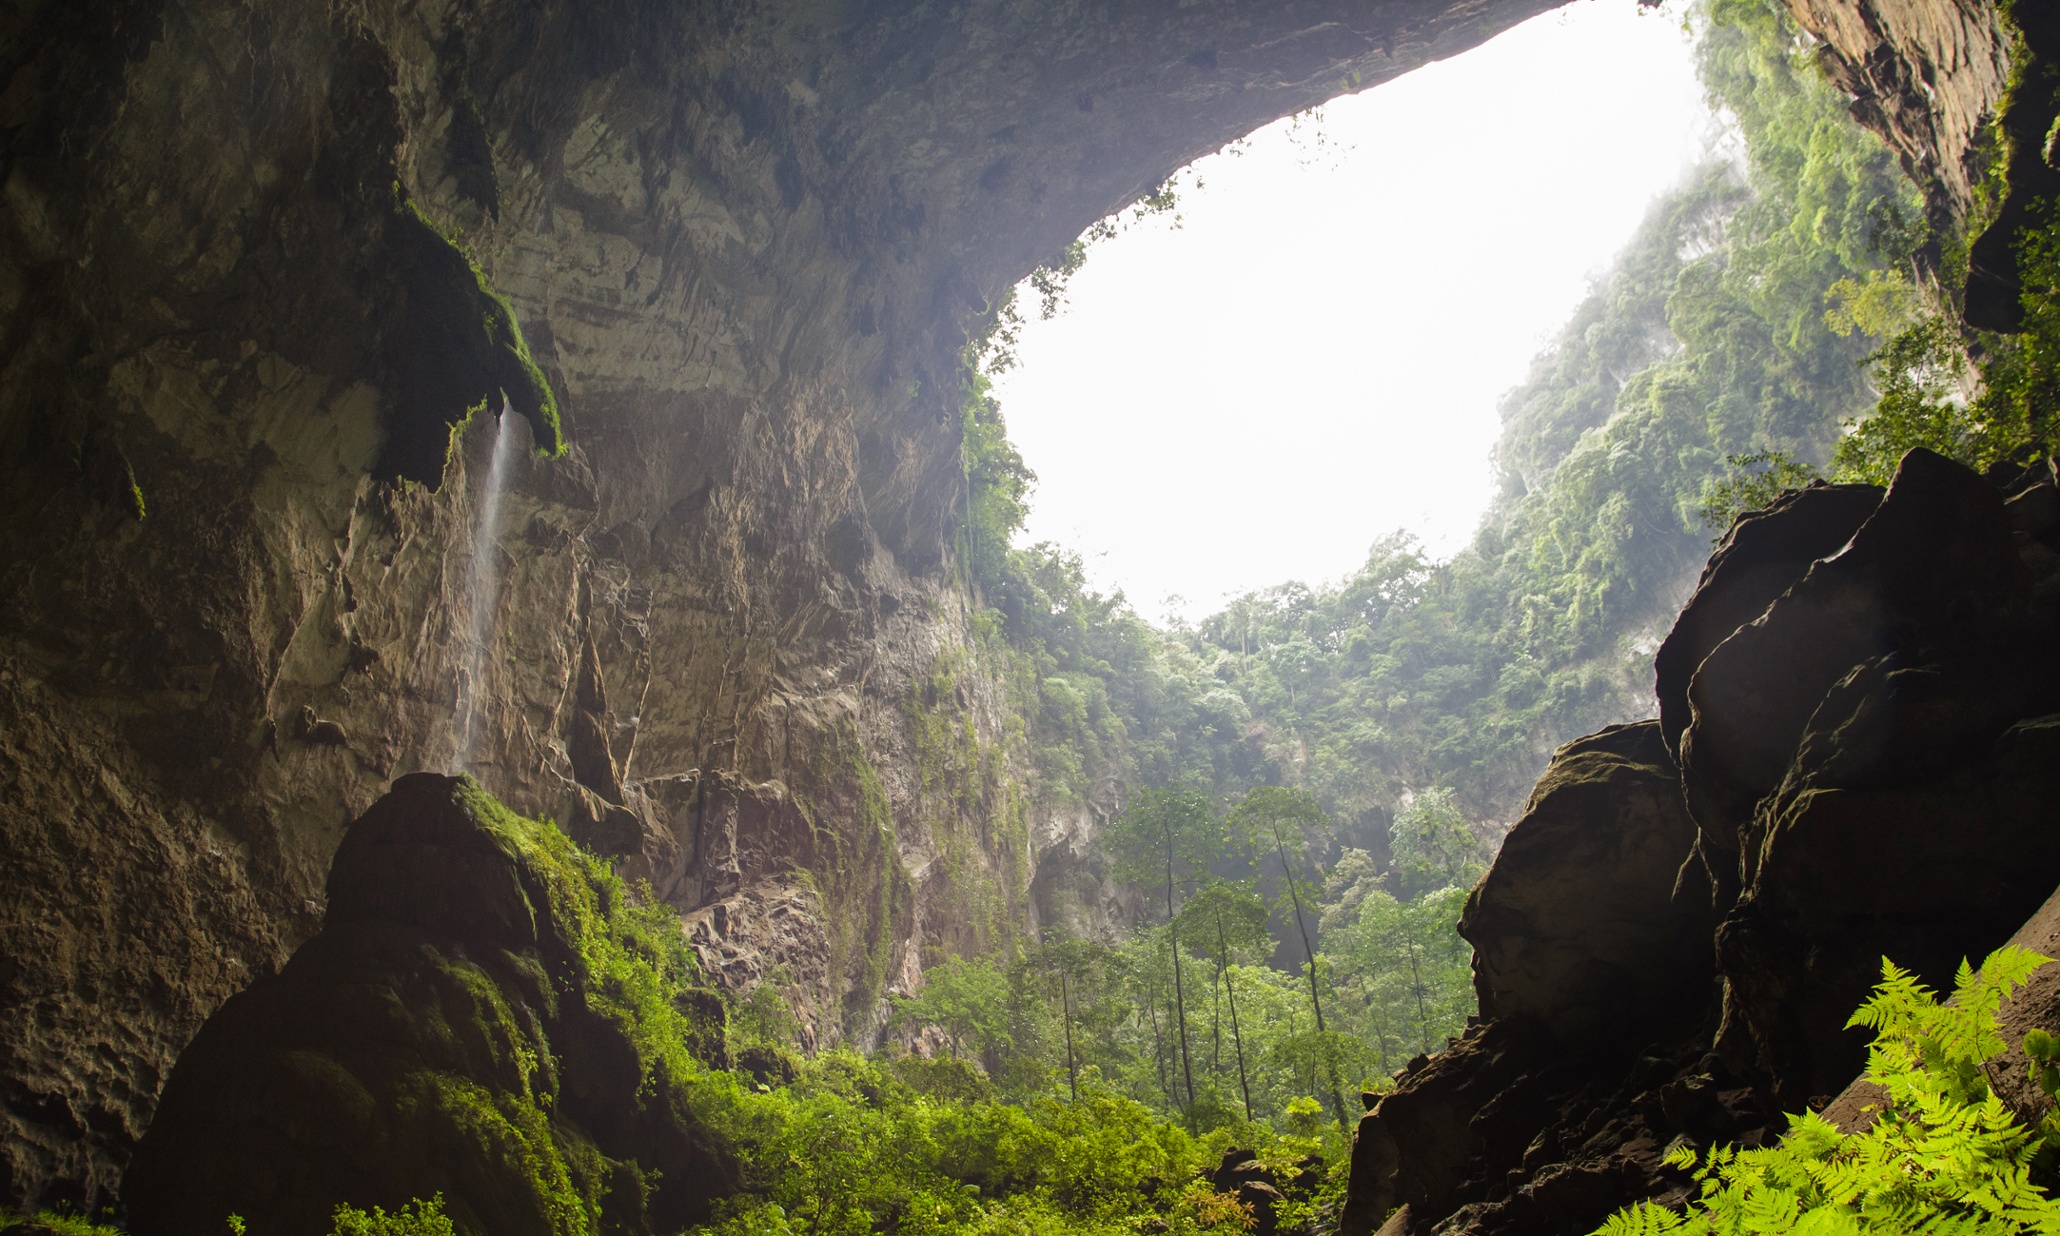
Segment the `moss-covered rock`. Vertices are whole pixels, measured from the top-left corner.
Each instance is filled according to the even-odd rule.
[[[696,1020],[712,1003],[695,997],[696,970],[667,911],[640,911],[613,877],[551,826],[515,816],[468,779],[417,773],[403,778],[349,830],[330,873],[326,925],[282,970],[224,1004],[180,1059],[124,1184],[137,1236],[219,1236],[231,1212],[268,1236],[318,1236],[338,1204],[394,1207],[439,1193],[460,1232],[536,1236],[675,1230],[704,1216],[709,1200],[730,1191],[731,1172],[688,1116],[681,1084],[697,1070],[692,1044],[721,1034]]]
[[[556,396],[528,346],[512,306],[493,287],[469,250],[452,234],[439,227],[396,187],[395,208],[384,229],[385,256],[395,277],[395,296],[384,355],[387,441],[376,469],[384,476],[440,485],[450,447],[451,431],[478,408],[498,409],[504,396],[510,408],[528,419],[538,449],[553,456],[564,453],[565,443]]]

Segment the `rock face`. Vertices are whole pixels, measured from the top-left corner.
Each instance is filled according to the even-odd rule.
[[[1663,720],[1614,728],[1562,748],[1469,904],[1460,929],[1473,943],[1482,1019],[1445,1051],[1413,1062],[1360,1125],[1344,1232],[1369,1232],[1398,1206],[1404,1232],[1545,1233],[1588,1230],[1630,1200],[1686,1198],[1691,1182],[1660,1162],[1673,1141],[1760,1143],[1784,1128],[1778,1114],[1828,1102],[1863,1066],[1865,1039],[1844,1024],[1878,978],[1883,955],[1946,990],[1960,961],[1999,946],[2060,886],[2060,496],[2051,465],[1988,478],[1920,450],[1906,457],[1888,490],[1804,490],[1733,526],[1664,648],[1657,677]],[[1666,720],[1687,709],[1673,760]]]
[[[1273,119],[1476,44],[1549,0],[1288,0],[1284,3],[856,5],[270,0],[23,0],[0,17],[0,722],[11,779],[1,801],[0,1181],[16,1204],[106,1202],[171,1061],[211,1008],[281,961],[323,921],[323,876],[347,825],[400,773],[465,767],[522,813],[552,817],[704,920],[723,975],[748,984],[785,960],[818,1041],[871,1033],[885,989],[915,976],[924,947],[969,945],[1028,920],[1042,821],[1004,744],[1004,697],[979,665],[952,586],[963,343],[1017,278],[1188,160]],[[944,666],[962,687],[928,703],[914,691]],[[526,448],[492,482],[502,425]],[[928,744],[930,732],[970,733],[977,750]]]
[[[1976,213],[1976,189],[1983,173],[1982,131],[2001,99],[2009,78],[2010,40],[1995,5],[1982,0],[1789,0],[1788,7],[1801,26],[1824,44],[1822,61],[1833,82],[1853,97],[1852,114],[1896,150],[1912,180],[1926,191],[1932,226],[1947,235]]]
[[[1898,152],[1906,172],[1926,192],[1928,221],[1934,238],[1965,234],[1970,246],[1962,309],[1969,324],[1998,332],[2022,329],[2016,249],[2021,228],[2037,221],[2036,203],[2060,191],[2060,159],[2052,144],[2052,127],[2060,106],[2051,66],[2060,63],[2060,19],[2049,4],[2000,5],[1980,0],[1787,0],[1800,25],[1822,42],[1822,62],[1834,83],[1852,97],[1852,114]],[[1919,257],[1935,267],[1941,253],[1935,239]],[[2003,185],[1999,194],[1992,179],[1999,172]]]
[[[1704,998],[1714,969],[1709,937],[1715,921],[1706,887],[1676,890],[1678,875],[1695,839],[1695,827],[1682,802],[1680,783],[1656,721],[1608,728],[1559,749],[1494,863],[1469,896],[1458,930],[1474,947],[1474,974],[1482,1019],[1519,1018],[1540,1023],[1561,1043],[1570,1046],[1623,1027],[1661,1024]]]
[[[514,817],[467,779],[412,773],[347,831],[330,877],[326,923],[283,970],[229,999],[181,1057],[125,1182],[132,1229],[142,1236],[213,1236],[232,1212],[260,1231],[320,1236],[337,1204],[393,1208],[441,1192],[449,1215],[466,1230],[547,1236],[566,1231],[673,1232],[706,1216],[709,1201],[734,1189],[726,1163],[705,1146],[687,1111],[675,1053],[702,1038],[721,1043],[721,1021],[695,1023],[696,1005],[651,1007],[650,996],[678,978],[653,967],[647,938],[628,928],[620,890],[551,827]]]

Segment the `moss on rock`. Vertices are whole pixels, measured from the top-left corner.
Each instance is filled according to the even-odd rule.
[[[338,1205],[395,1207],[440,1193],[458,1232],[515,1236],[572,1236],[676,1230],[704,1216],[712,1199],[730,1192],[733,1172],[688,1116],[682,1088],[700,1069],[693,1045],[721,1038],[721,1027],[699,1024],[719,1002],[699,998],[699,973],[671,918],[633,903],[618,880],[552,826],[515,816],[466,777],[406,776],[349,830],[331,870],[326,925],[276,974],[225,1003],[179,1060],[125,1184],[137,1236],[219,1236],[230,1212],[268,1236],[321,1236]]]
[[[529,348],[512,307],[493,287],[473,255],[455,235],[440,227],[396,186],[394,210],[385,227],[385,249],[398,288],[385,348],[387,441],[377,468],[383,476],[440,485],[454,431],[479,409],[496,407],[504,394],[510,407],[528,420],[539,451],[562,456],[566,445],[555,394]]]

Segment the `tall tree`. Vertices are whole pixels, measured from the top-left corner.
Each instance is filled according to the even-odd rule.
[[[1247,1120],[1254,1118],[1243,1039],[1232,972],[1233,947],[1256,950],[1268,944],[1266,906],[1249,883],[1209,881],[1186,902],[1180,913],[1191,939],[1214,940],[1217,950],[1217,980],[1226,992],[1241,1094]]]
[[[1304,909],[1296,859],[1305,856],[1309,835],[1328,835],[1330,819],[1309,791],[1277,786],[1261,786],[1250,791],[1228,819],[1231,835],[1243,844],[1256,869],[1263,867],[1268,852],[1279,865],[1299,937],[1304,947],[1309,990],[1318,1041],[1322,1042],[1327,1033],[1321,997],[1318,960]],[[1347,1121],[1334,1067],[1325,1063],[1333,1111],[1342,1127]]]
[[[1175,1005],[1179,1060],[1188,1107],[1192,1108],[1195,1100],[1181,958],[1177,889],[1205,873],[1207,860],[1217,848],[1213,805],[1206,791],[1190,786],[1139,789],[1108,831],[1107,845],[1116,862],[1117,874],[1135,883],[1163,879]]]
[[[1057,984],[1070,1097],[1078,1101],[1078,1056],[1075,1043],[1075,988],[1105,967],[1109,959],[1108,950],[1090,942],[1067,939],[1059,939],[1047,942],[1026,957],[1023,965],[1025,970]]]

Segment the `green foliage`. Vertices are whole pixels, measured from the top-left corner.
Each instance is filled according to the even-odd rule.
[[[1851,422],[1833,460],[1839,477],[1885,483],[1903,453],[1920,446],[1980,469],[2060,452],[2060,318],[2060,222],[2052,217],[2052,203],[2038,202],[2029,211],[2034,224],[2023,229],[2016,242],[2024,328],[2016,335],[1968,334],[1943,314],[1923,317],[1897,334],[1869,358],[1881,398],[1871,414]],[[1970,345],[1980,362],[1969,361]]]
[[[902,1075],[921,1076],[904,1061],[877,1061],[834,1051],[809,1062],[793,1086],[761,1093],[724,1083],[720,1074],[704,1079],[698,1108],[746,1165],[747,1192],[725,1204],[716,1221],[696,1231],[713,1236],[778,1233],[866,1236],[881,1230],[949,1236],[1029,1232],[1057,1236],[1130,1236],[1147,1223],[1164,1232],[1244,1232],[1250,1220],[1202,1179],[1231,1143],[1254,1146],[1266,1161],[1287,1163],[1322,1147],[1341,1165],[1344,1142],[1276,1136],[1260,1125],[1196,1136],[1089,1077],[1075,1103],[1044,1096],[1016,1104],[975,1097],[939,1097],[904,1084]],[[1334,1191],[1342,1185],[1342,1170],[1324,1184]]]
[[[1389,832],[1392,861],[1404,885],[1416,889],[1437,889],[1452,886],[1469,887],[1485,868],[1479,844],[1467,824],[1451,789],[1435,788],[1421,792],[1397,814]]]
[[[792,979],[783,966],[778,966],[740,999],[736,999],[729,1005],[728,1024],[732,1040],[738,1048],[757,1046],[778,1049],[792,1048],[797,1044],[801,1027],[799,1019],[779,989]]]
[[[112,1226],[94,1223],[86,1218],[59,1211],[45,1209],[32,1215],[14,1214],[0,1215],[0,1233],[33,1224],[61,1236],[122,1236],[120,1230]]]
[[[1903,455],[1918,446],[1980,467],[1996,448],[1962,396],[1962,378],[1967,366],[1959,330],[1946,318],[1933,315],[1900,332],[1870,358],[1882,394],[1874,411],[1854,423],[1834,454],[1833,469],[1839,479],[1887,485]]]
[[[1006,435],[1006,428],[988,376],[975,372],[968,375],[963,409],[962,450],[965,467],[968,503],[966,545],[969,572],[973,580],[984,585],[997,577],[1007,563],[1011,539],[1027,517],[1030,492],[1037,479]]]
[[[1163,885],[1167,902],[1164,908],[1169,918],[1174,914],[1174,886],[1194,880],[1219,848],[1213,805],[1209,793],[1190,784],[1172,787],[1142,787],[1134,791],[1128,805],[1102,833],[1102,848],[1111,860],[1113,873],[1127,882],[1155,890]]]
[[[367,1211],[348,1206],[337,1206],[331,1236],[455,1236],[455,1230],[449,1218],[443,1214],[441,1193],[426,1200],[415,1198],[391,1214],[376,1206]]]
[[[1698,515],[1704,527],[1718,533],[1718,541],[1739,515],[1767,506],[1786,492],[1802,488],[1822,478],[1816,469],[1777,449],[1726,456],[1726,464],[1733,470],[1726,476],[1705,478]]]
[[[1701,1195],[1681,1214],[1648,1203],[1617,1214],[1598,1231],[1605,1236],[1658,1236],[1665,1233],[1949,1233],[1987,1236],[2027,1232],[2060,1232],[2060,1204],[2031,1182],[2032,1164],[2044,1141],[2022,1126],[1990,1087],[1984,1065],[2005,1048],[1996,1023],[2001,1001],[2049,959],[2007,946],[1990,955],[1977,974],[1962,962],[1952,1002],[1942,1004],[1907,973],[1884,960],[1882,983],[1848,1023],[1875,1031],[1866,1077],[1885,1091],[1885,1100],[1866,1131],[1848,1135],[1814,1112],[1795,1116],[1782,1143],[1762,1149],[1713,1148],[1696,1171]],[[1684,1149],[1672,1161],[1678,1167],[1694,1165],[1694,1152]]]
[[[951,957],[924,970],[922,990],[915,996],[896,997],[895,1024],[902,1026],[935,1026],[946,1034],[955,1057],[965,1052],[995,1062],[1014,1045],[1009,1026],[1009,1011],[1012,993],[1009,978],[989,959]]]
[[[1355,1012],[1354,1022],[1383,1074],[1412,1054],[1439,1049],[1477,1011],[1471,973],[1471,950],[1455,930],[1468,892],[1464,886],[1447,886],[1406,901],[1378,888],[1368,891],[1347,911],[1350,919],[1331,934],[1329,947],[1339,1007]]]

